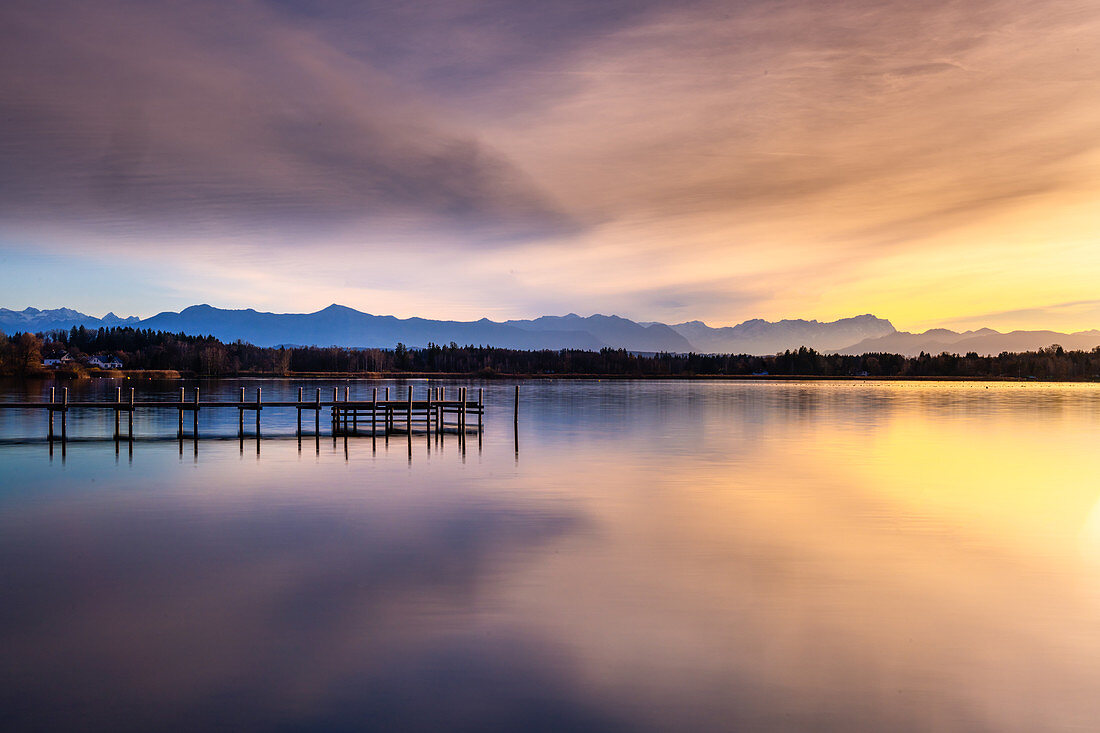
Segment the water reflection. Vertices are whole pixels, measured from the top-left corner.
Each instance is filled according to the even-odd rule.
[[[484,697],[500,693],[482,684],[510,679],[515,714],[523,713],[523,696],[544,697],[544,684],[560,687],[568,683],[529,655],[539,646],[518,632],[479,634],[465,627],[477,589],[504,561],[578,528],[579,518],[565,513],[536,513],[449,497],[425,503],[391,494],[365,501],[360,497],[324,502],[290,499],[267,502],[260,488],[246,494],[177,496],[152,502],[137,496],[84,507],[76,517],[70,505],[40,505],[0,524],[0,584],[17,603],[0,607],[5,659],[1,694],[9,725],[55,728],[201,729],[230,720],[249,725],[293,722],[295,726],[388,727],[386,716],[405,711],[440,729],[452,717],[478,713],[477,700],[453,699],[433,713],[416,698],[428,688],[457,682]],[[358,714],[384,717],[362,721]]]
[[[101,442],[69,441],[66,461],[49,461],[43,443],[0,444],[0,586],[9,600],[0,605],[0,710],[7,727],[122,729],[235,727],[308,729],[761,730],[1083,730],[1100,718],[1100,669],[1100,500],[1092,449],[1100,424],[1100,390],[1085,386],[1008,385],[652,383],[527,384],[522,422],[523,462],[510,416],[511,385],[487,383],[485,434],[322,438],[297,435],[294,411],[262,439],[248,438],[211,439],[223,426],[211,422],[199,441],[137,441],[132,463],[120,462]]]

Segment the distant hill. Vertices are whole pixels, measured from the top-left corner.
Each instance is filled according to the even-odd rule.
[[[410,346],[426,346],[429,342],[489,345],[518,349],[561,348],[598,349],[608,345],[583,329],[534,332],[485,319],[473,322],[428,320],[419,318],[399,319],[392,316],[377,316],[334,304],[318,312],[307,314],[279,314],[245,310],[224,310],[205,305],[192,306],[180,312],[163,312],[140,322],[142,327],[170,331],[213,335],[224,341],[240,340],[262,346],[276,346],[282,344],[391,348],[400,342]]]
[[[0,330],[8,334],[27,331],[40,332],[62,329],[66,330],[83,325],[88,328],[110,327],[124,325],[135,325],[142,320],[135,316],[121,318],[110,312],[101,318],[92,317],[68,308],[41,310],[34,308],[27,308],[21,311],[16,311],[0,307]]]
[[[1050,331],[1017,331],[1002,333],[989,329],[961,332],[935,328],[923,333],[897,332],[889,321],[869,314],[827,322],[796,319],[771,322],[756,318],[731,327],[713,328],[698,320],[671,325],[636,321],[612,315],[565,315],[499,322],[483,319],[476,321],[448,321],[375,315],[335,304],[314,313],[290,314],[223,309],[205,305],[190,306],[179,312],[163,312],[149,318],[121,318],[111,313],[99,319],[68,308],[45,310],[30,308],[20,311],[0,309],[0,327],[4,332],[66,330],[74,326],[93,328],[126,325],[165,331],[214,336],[228,342],[240,340],[261,346],[302,345],[393,348],[399,341],[409,346],[425,346],[430,342],[496,346],[517,349],[578,349],[623,348],[637,352],[773,354],[801,346],[844,354],[883,352],[911,355],[940,352],[994,354],[1002,352],[1031,350],[1057,343],[1068,349],[1091,349],[1100,344],[1100,330],[1067,334]]]
[[[639,323],[619,316],[599,314],[585,317],[573,313],[563,316],[545,316],[531,320],[491,321],[442,321],[368,314],[336,303],[318,312],[305,314],[279,314],[248,309],[240,310],[221,309],[208,305],[191,306],[179,312],[163,312],[146,319],[89,316],[70,309],[42,311],[31,308],[21,312],[0,309],[0,327],[7,333],[64,329],[82,325],[91,328],[125,325],[164,331],[215,336],[224,341],[244,341],[261,346],[304,345],[393,348],[399,341],[409,346],[424,346],[431,342],[485,345],[519,349],[578,349],[623,348],[637,352],[705,352],[769,354],[803,345],[824,349],[895,331],[889,322],[869,315],[827,323],[797,320],[774,322],[754,320],[729,328],[711,328],[698,321],[672,326],[661,323]]]
[[[609,346],[631,345],[623,347],[636,351],[684,353],[697,350],[690,341],[667,325],[658,323],[644,325],[616,316],[597,315],[582,317],[572,313],[565,316],[545,316],[532,320],[512,320],[504,323],[524,330],[542,333],[569,332],[584,331]]]
[[[938,354],[944,352],[963,354],[973,352],[983,356],[995,355],[1005,351],[1010,352],[1032,351],[1057,344],[1068,350],[1090,350],[1100,345],[1100,331],[1093,330],[1070,333],[1064,333],[1046,330],[1026,331],[1021,330],[1003,333],[987,328],[973,331],[958,332],[946,329],[931,329],[922,333],[897,332],[876,338],[866,339],[836,351],[841,354],[860,354],[872,352],[893,353],[911,356],[921,353]]]
[[[755,318],[731,327],[712,328],[698,320],[673,325],[671,328],[691,342],[698,353],[740,353],[758,355],[771,355],[790,348],[805,346],[820,351],[833,351],[861,340],[886,336],[897,332],[889,321],[868,314],[824,323],[814,320],[782,320],[775,323]]]

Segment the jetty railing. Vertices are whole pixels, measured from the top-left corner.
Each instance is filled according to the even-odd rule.
[[[373,388],[370,400],[350,400],[350,387],[345,387],[342,401],[337,387],[332,387],[331,400],[317,387],[312,400],[305,398],[303,387],[298,388],[296,400],[262,401],[262,388],[256,387],[254,399],[246,399],[246,390],[241,386],[238,401],[201,400],[200,387],[195,387],[189,400],[186,388],[180,388],[178,401],[137,401],[133,387],[125,394],[120,386],[113,400],[74,402],[69,400],[69,389],[50,387],[49,402],[0,402],[0,409],[43,410],[47,412],[46,438],[51,442],[68,438],[67,416],[70,410],[108,410],[114,412],[114,440],[134,440],[134,413],[145,410],[177,410],[177,437],[199,438],[199,411],[206,409],[238,409],[238,437],[245,436],[245,412],[255,412],[255,437],[261,437],[261,412],[268,408],[295,408],[297,413],[297,436],[303,436],[303,413],[313,413],[313,433],[321,436],[321,412],[328,411],[331,436],[369,435],[418,432],[429,433],[483,431],[485,415],[484,392],[480,387],[474,400],[466,387],[453,388],[457,394],[442,386],[428,388],[423,399],[415,400],[413,387],[409,386],[403,398],[391,397],[391,387]],[[185,436],[185,413],[192,413],[191,432]],[[519,385],[515,389],[514,420],[518,421]],[[122,431],[122,414],[126,414],[126,431]],[[60,432],[55,424],[59,416]]]

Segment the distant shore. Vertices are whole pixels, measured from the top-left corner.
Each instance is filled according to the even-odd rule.
[[[213,337],[118,328],[47,334],[21,334],[18,338],[0,341],[0,372],[28,377],[48,375],[52,369],[59,378],[174,379],[194,377],[285,377],[299,379],[429,379],[462,378],[544,380],[574,379],[681,380],[803,380],[1054,381],[1085,382],[1100,381],[1100,347],[1088,351],[1070,350],[1054,345],[1029,352],[1005,352],[995,355],[941,353],[910,356],[892,353],[836,354],[802,347],[764,356],[748,354],[643,353],[606,347],[596,351],[574,349],[530,351],[487,346],[449,344],[410,348],[398,342],[393,349],[301,346],[261,347],[239,341],[224,343]]]
[[[548,381],[567,380],[632,381],[825,381],[848,382],[979,382],[1050,383],[1100,383],[1100,376],[1073,378],[1050,378],[999,376],[898,376],[886,375],[874,376],[797,374],[755,375],[633,375],[590,373],[580,374],[490,374],[475,372],[292,372],[279,374],[267,372],[242,372],[230,374],[204,375],[179,370],[104,370],[99,372],[86,372],[79,374],[43,371],[27,375],[21,379],[49,381],[72,381],[96,379],[121,379],[141,381],[253,379],[390,381],[395,380],[452,379],[498,381]],[[19,379],[9,376],[4,379]]]

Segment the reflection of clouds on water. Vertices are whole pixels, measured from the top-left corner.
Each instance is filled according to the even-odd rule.
[[[475,731],[627,731],[639,727],[605,708],[574,681],[575,671],[560,658],[563,651],[543,646],[526,639],[482,632],[436,640],[431,644],[405,646],[377,659],[377,663],[337,680],[334,688],[327,690],[325,706],[314,710],[302,722],[303,729],[346,730]]]
[[[110,727],[122,716],[135,728],[257,727],[294,729],[515,730],[1016,731],[1089,729],[1100,714],[1094,662],[1100,651],[1095,576],[1079,557],[1100,536],[1095,484],[1095,386],[890,384],[630,383],[569,382],[526,387],[521,412],[522,458],[514,460],[511,420],[489,420],[484,449],[459,460],[457,441],[418,446],[409,464],[404,440],[351,442],[350,458],[330,442],[299,454],[293,440],[264,440],[262,458],[238,454],[236,441],[203,441],[198,458],[178,457],[174,444],[140,444],[131,466],[96,444],[72,444],[67,463],[48,463],[44,446],[3,447],[0,486],[0,714],[0,727],[34,719],[47,727]],[[511,384],[488,384],[489,405],[512,399]]]
[[[1079,538],[1079,544],[1081,552],[1086,561],[1100,567],[1100,500],[1096,501],[1089,512],[1082,526]]]
[[[19,602],[0,605],[0,643],[5,649],[0,700],[9,726],[121,728],[120,717],[135,729],[198,729],[231,721],[235,726],[301,729],[391,729],[400,719],[402,730],[481,729],[501,722],[524,729],[609,730],[616,726],[573,686],[565,652],[525,639],[523,630],[478,626],[479,586],[492,583],[502,568],[560,537],[583,529],[583,519],[569,513],[526,511],[480,501],[419,506],[390,497],[384,504],[350,512],[321,505],[211,506],[190,501],[97,503],[75,512],[64,504],[5,516],[0,541],[0,587]]]

